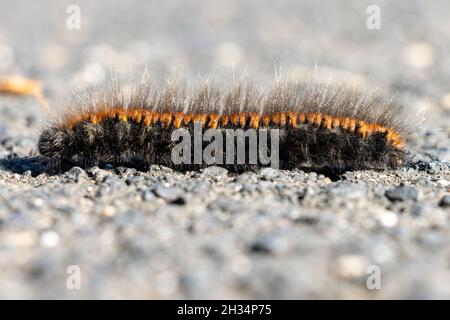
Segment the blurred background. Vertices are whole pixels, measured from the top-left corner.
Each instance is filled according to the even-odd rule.
[[[448,52],[450,29],[448,18],[450,3],[444,0],[418,1],[343,0],[338,2],[330,0],[274,1],[270,0],[148,1],[118,0],[112,1],[60,1],[44,0],[31,2],[26,0],[8,1],[2,0],[0,4],[0,73],[18,73],[48,81],[48,87],[77,85],[83,82],[98,83],[104,80],[110,69],[127,70],[147,67],[154,73],[164,75],[175,71],[189,74],[220,73],[233,67],[246,70],[251,74],[273,74],[276,66],[295,74],[317,65],[320,70],[333,70],[337,77],[341,71],[350,71],[356,76],[368,77],[373,81],[392,84],[406,90],[437,95],[446,93],[450,63]],[[378,26],[370,27],[372,11],[370,6],[379,7],[380,19]]]

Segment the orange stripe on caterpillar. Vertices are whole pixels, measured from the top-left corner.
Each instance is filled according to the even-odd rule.
[[[146,127],[158,124],[165,128],[171,127],[178,128],[189,125],[192,122],[201,122],[203,128],[214,128],[226,127],[230,125],[240,128],[244,128],[248,125],[250,128],[257,129],[261,127],[287,127],[296,128],[301,124],[305,123],[330,130],[340,128],[349,132],[358,134],[364,139],[373,134],[378,133],[385,133],[387,142],[396,149],[404,149],[405,143],[400,133],[391,128],[388,128],[376,123],[368,123],[365,121],[349,117],[338,117],[316,112],[301,113],[291,112],[278,112],[268,113],[260,115],[254,112],[242,112],[230,114],[202,113],[162,112],[151,111],[144,109],[135,108],[131,109],[100,109],[94,112],[89,112],[79,115],[74,115],[66,119],[61,127],[73,128],[78,122],[87,121],[95,125],[107,119],[115,118],[124,122],[131,121],[138,123],[143,122]]]

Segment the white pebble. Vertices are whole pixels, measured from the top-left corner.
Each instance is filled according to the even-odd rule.
[[[366,257],[361,255],[356,255],[351,254],[345,255],[339,257],[336,262],[337,270],[337,274],[341,277],[347,279],[352,279],[360,277],[365,274],[368,265],[368,261]]]
[[[398,221],[398,217],[395,213],[391,212],[383,212],[380,216],[380,221],[383,226],[388,227],[393,227],[397,225]]]
[[[56,246],[59,244],[60,238],[58,234],[56,232],[52,231],[45,231],[41,236],[40,242],[43,247],[51,248]]]

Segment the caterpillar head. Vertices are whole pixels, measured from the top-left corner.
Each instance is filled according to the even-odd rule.
[[[39,139],[38,146],[39,151],[41,155],[49,157],[56,156],[64,156],[68,151],[72,149],[75,142],[75,136],[73,130],[64,128],[50,128],[43,131]]]

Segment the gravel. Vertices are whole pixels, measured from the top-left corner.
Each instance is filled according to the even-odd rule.
[[[387,191],[386,190],[386,195],[390,201],[406,201],[410,200],[413,201],[417,201],[418,195],[418,191],[413,187],[404,186],[400,186],[394,188]]]
[[[412,115],[426,107],[426,122],[414,125],[416,136],[409,150],[409,163],[399,170],[347,172],[340,176],[330,176],[298,170],[287,171],[268,168],[236,175],[220,167],[210,167],[198,172],[181,173],[154,164],[145,172],[123,167],[74,167],[62,172],[48,172],[48,164],[36,157],[38,134],[47,118],[32,98],[0,95],[0,298],[174,298],[254,298],[259,299],[346,298],[450,298],[450,135],[447,129],[450,117],[450,97],[448,81],[450,30],[441,27],[448,23],[448,1],[381,2],[382,30],[368,30],[365,26],[367,3],[359,1],[290,1],[274,4],[270,1],[176,1],[172,3],[126,1],[107,3],[103,1],[77,1],[82,13],[82,30],[67,30],[65,4],[0,2],[0,73],[20,73],[42,80],[50,101],[58,101],[72,86],[102,83],[110,69],[142,68],[146,65],[159,76],[181,66],[185,74],[214,70],[220,77],[223,67],[246,66],[250,74],[273,75],[273,61],[281,61],[283,69],[298,76],[299,72],[313,72],[316,60],[325,78],[340,81],[350,78],[362,85],[373,82],[396,92],[401,99],[408,97]]]

